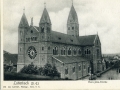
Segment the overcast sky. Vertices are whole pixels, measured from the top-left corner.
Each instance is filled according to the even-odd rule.
[[[4,50],[5,50],[12,53],[17,53],[18,51],[18,27],[21,17],[23,13],[23,9],[25,6],[25,13],[29,23],[30,23],[31,17],[33,17],[34,25],[37,26],[38,26],[44,7],[44,2],[46,2],[46,7],[48,11],[52,24],[52,30],[61,32],[66,33],[66,25],[68,16],[71,6],[72,3],[71,0],[3,0],[3,7],[4,11],[3,13],[4,21],[3,26],[3,33],[4,39],[3,37],[4,43],[3,41],[4,46]],[[120,52],[120,0],[73,0],[73,3],[78,16],[79,22],[79,35],[82,36],[86,34],[87,35],[97,34],[97,31],[102,45],[102,53],[116,53]]]

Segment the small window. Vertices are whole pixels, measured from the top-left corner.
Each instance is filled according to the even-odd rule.
[[[74,27],[72,27],[72,30],[74,30]]]
[[[37,37],[35,37],[35,41],[37,41]]]
[[[47,33],[50,33],[50,27],[47,27]]]
[[[91,51],[89,49],[88,53],[91,54]]]
[[[44,50],[44,47],[42,47],[42,50]]]
[[[22,31],[20,31],[20,35],[22,36]]]
[[[81,66],[79,64],[79,71],[81,71]]]
[[[21,49],[20,47],[20,51],[21,53]]]
[[[75,71],[75,67],[74,66],[72,70],[74,74]]]
[[[86,69],[85,64],[84,64],[83,68]]]
[[[78,52],[79,56],[81,53],[81,49],[79,49]]]
[[[99,43],[97,39],[97,41],[97,46]]]
[[[63,50],[61,50],[61,55],[63,55]]]
[[[68,53],[68,55],[71,55],[71,48],[69,48]]]
[[[68,72],[68,68],[65,69],[65,73],[67,76]]]
[[[65,50],[64,48],[63,54],[65,55]]]
[[[50,50],[50,47],[48,47],[48,50]]]
[[[68,30],[70,30],[70,27],[68,27]]]
[[[41,33],[44,33],[44,27],[41,27]]]
[[[85,54],[87,54],[86,50],[85,49]]]
[[[31,30],[31,33],[33,33],[33,30]]]
[[[42,36],[42,39],[44,39],[44,36]]]
[[[73,42],[72,38],[71,41],[72,42]]]
[[[60,36],[58,39],[61,40]]]
[[[74,50],[74,55],[76,55],[76,50]]]

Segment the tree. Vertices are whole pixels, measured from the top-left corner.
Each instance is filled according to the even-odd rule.
[[[44,75],[49,76],[50,76],[52,72],[52,68],[51,64],[48,64],[48,63],[44,65],[44,71],[43,69]]]
[[[60,74],[55,66],[51,66],[53,65],[47,63],[47,64],[44,65],[44,67],[38,67],[33,65],[35,64],[32,63],[27,66],[26,64],[20,71],[20,73],[30,74],[39,75],[43,75],[53,77],[58,76],[56,77],[60,77]]]
[[[56,76],[60,77],[60,74],[55,66],[53,66],[51,76],[54,76],[52,77]]]

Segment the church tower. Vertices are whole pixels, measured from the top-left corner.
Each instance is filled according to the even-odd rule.
[[[79,36],[79,24],[77,14],[73,5],[72,3],[71,9],[69,13],[68,19],[67,22],[67,34],[74,36]]]
[[[40,58],[41,66],[45,65],[47,63],[51,63],[52,65],[51,57],[52,53],[52,49],[51,36],[51,21],[48,13],[46,7],[44,7],[43,13],[39,23],[39,30],[40,34],[39,32],[40,44]]]
[[[18,27],[18,57],[17,68],[17,72],[20,71],[20,70],[24,65],[25,60],[24,62],[25,58],[24,56],[25,54],[25,50],[24,52],[25,46],[25,36],[27,32],[28,28],[29,30],[29,25],[27,19],[25,15],[25,13],[23,13],[21,20]]]

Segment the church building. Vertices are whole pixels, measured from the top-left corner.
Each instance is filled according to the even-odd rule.
[[[77,13],[72,3],[72,5],[69,14],[66,27],[67,27],[67,34],[62,33],[58,32],[52,30],[52,24],[47,10],[45,6],[44,8],[41,19],[40,18],[39,26],[34,26],[33,23],[33,19],[31,19],[31,24],[28,23],[25,13],[23,13],[23,14],[18,27],[18,53],[17,72],[18,72],[26,65],[30,64],[31,62],[39,67],[41,67],[45,65],[46,63],[50,63],[51,65],[55,65],[60,73],[61,74],[61,78],[78,79],[83,78],[81,77],[87,76],[90,72],[95,73],[99,72],[97,71],[102,71],[102,62],[101,47],[101,43],[98,34],[94,35],[90,35],[80,36],[79,33],[79,23]]]

